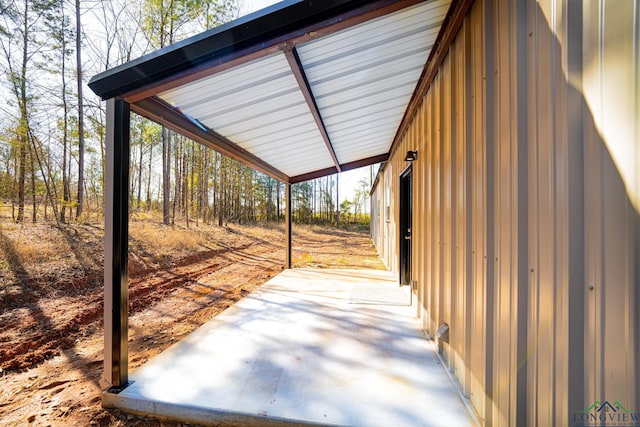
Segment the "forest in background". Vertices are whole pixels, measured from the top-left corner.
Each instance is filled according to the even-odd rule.
[[[0,66],[2,70],[0,120],[0,203],[11,210],[11,217],[18,223],[52,220],[59,223],[102,218],[103,208],[105,141],[105,106],[85,85],[91,76],[188,37],[237,18],[241,9],[241,0],[0,0]],[[284,184],[141,117],[131,115],[130,210],[160,212],[164,224],[229,223],[260,223],[281,221],[284,216]],[[367,205],[371,174],[358,182],[352,198],[340,200],[337,174],[292,186],[293,220],[298,223],[315,224],[368,223]]]

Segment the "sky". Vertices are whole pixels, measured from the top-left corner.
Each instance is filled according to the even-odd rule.
[[[370,169],[368,166],[354,170],[341,173],[339,177],[339,192],[340,202],[344,201],[345,199],[352,200],[359,183],[363,178],[369,179],[370,175]],[[275,0],[240,0],[241,4],[240,17],[280,2]],[[373,179],[378,168],[374,168]]]
[[[242,16],[255,11],[262,9],[271,5],[280,2],[275,0],[240,0],[241,4],[241,10],[240,15]]]

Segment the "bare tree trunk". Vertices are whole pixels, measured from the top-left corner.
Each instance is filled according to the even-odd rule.
[[[277,202],[276,200],[277,206],[277,210],[276,208],[277,214],[277,221],[275,222],[279,223],[281,215],[280,204],[281,203],[280,196],[280,181],[276,181],[276,196]]]
[[[171,142],[168,134],[168,130],[164,127],[162,129],[162,156],[163,160],[162,183],[163,209],[163,224],[170,225],[170,184],[171,146]]]
[[[174,175],[173,202],[171,210],[171,224],[174,225],[176,217],[176,209],[180,206],[181,202],[181,198],[180,189],[181,191],[180,181],[182,177],[179,167],[180,157],[180,140],[176,134],[173,134],[173,139],[174,153],[173,152],[174,159]]]
[[[30,163],[31,175],[31,181],[32,203],[32,222],[35,223],[37,222],[37,207],[36,184],[36,180],[35,165],[33,157],[33,151],[29,150]]]
[[[81,37],[82,33],[81,26],[80,0],[76,0],[75,4],[76,8],[76,62],[77,82],[78,104],[78,185],[76,219],[82,215],[84,207],[84,156],[85,152],[84,129],[83,83],[82,82],[83,74],[82,70],[81,47]]]
[[[272,220],[272,185],[273,185],[271,177],[268,177],[267,198],[267,222],[271,222]]]
[[[221,155],[220,164],[220,179],[218,184],[219,192],[218,222],[218,226],[222,228],[225,215],[226,203],[226,167],[224,163],[224,160]]]
[[[18,223],[24,222],[25,185],[27,154],[28,123],[27,108],[26,78],[28,57],[28,43],[29,25],[27,17],[28,15],[28,2],[24,3],[24,19],[22,55],[22,60],[19,87],[18,100],[20,107],[20,127],[18,131],[19,153],[18,190],[18,213],[16,219]]]
[[[24,208],[25,186],[25,175],[27,150],[26,146],[26,142],[23,137],[19,137],[20,144],[19,153],[18,187],[17,195],[18,213],[16,218],[16,222],[21,223],[24,219]]]
[[[139,159],[138,177],[137,200],[137,208],[140,209],[141,207],[141,196],[142,182],[143,160],[143,147],[142,136],[141,139],[139,147],[140,152]]]
[[[186,223],[187,228],[189,228],[189,189],[189,184],[188,180],[189,172],[187,157],[188,155],[187,151],[187,147],[183,139],[182,162],[181,168],[183,177],[182,178],[182,189],[183,207]]]
[[[19,163],[16,159],[14,162],[12,177],[11,193],[12,219],[17,222],[16,214],[15,209],[16,211],[16,198],[18,182],[17,177],[18,179],[19,173]]]
[[[62,50],[61,61],[62,100],[63,112],[63,135],[62,142],[63,148],[62,171],[63,200],[60,215],[60,223],[66,223],[66,211],[70,201],[70,178],[67,173],[68,161],[70,162],[68,137],[69,135],[68,129],[69,125],[68,116],[68,106],[66,93],[67,89],[66,72],[66,37],[64,36],[65,26],[64,18],[60,24]],[[64,16],[64,2],[60,2],[62,16]]]
[[[56,205],[57,195],[55,190],[55,186],[50,185],[53,181],[51,174],[50,161],[47,167],[47,172],[45,172],[43,161],[40,154],[42,152],[41,145],[31,131],[29,133],[29,139],[31,142],[31,152],[34,154],[39,166],[47,192],[47,196],[51,205],[57,225],[60,226],[60,223]]]
[[[315,178],[312,182],[313,186],[312,187],[312,204],[311,202],[312,208],[311,206],[312,217],[316,218],[315,217],[316,211],[316,187],[317,181]]]
[[[209,202],[208,198],[209,194],[209,163],[210,159],[209,150],[201,146],[200,146],[203,156],[203,168],[200,180],[201,182],[200,208],[202,211],[202,219],[204,223],[208,223],[208,212]]]
[[[147,183],[146,194],[146,211],[150,210],[151,206],[151,178],[152,172],[153,156],[153,144],[152,142],[149,146],[149,150],[148,171]]]
[[[220,168],[220,153],[214,153],[214,167],[212,172],[214,181],[212,204],[213,208],[212,213],[212,220],[215,220],[219,207],[219,202],[220,198],[219,193]]]
[[[236,221],[239,223],[241,222],[242,214],[242,208],[240,199],[241,187],[241,166],[238,162],[235,165],[235,172],[234,176],[235,182],[235,198],[234,202],[235,210],[234,209]]]
[[[60,223],[66,223],[66,209],[69,203],[70,195],[69,182],[69,178],[67,175],[68,142],[68,118],[67,111],[66,100],[63,96],[63,111],[64,109],[63,124],[64,128],[63,135],[63,148],[62,171],[63,200],[60,215]]]
[[[197,169],[196,165],[195,142],[191,142],[191,156],[190,183],[190,197],[189,206],[192,210],[192,213],[195,218],[196,226],[198,226],[199,214],[199,210],[197,205],[195,202],[197,184],[196,179],[195,172],[196,168],[198,171],[198,180],[201,176],[201,158],[199,157],[197,162]]]
[[[100,177],[100,184],[102,189],[106,188],[105,187],[105,168],[106,164],[105,141],[105,132],[98,132],[99,136],[100,144],[101,166]],[[99,109],[100,115],[100,123],[104,123],[103,112],[102,108]],[[102,202],[102,206],[104,209],[104,195],[103,193]]]

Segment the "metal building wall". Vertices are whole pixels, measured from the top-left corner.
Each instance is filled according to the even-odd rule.
[[[373,243],[376,248],[381,248],[384,237],[383,226],[383,215],[384,209],[382,205],[381,192],[374,190],[379,185],[379,181],[374,181],[372,191],[370,195],[371,212],[370,219],[370,236]]]
[[[450,344],[440,343],[441,355],[485,425],[574,425],[594,402],[617,402],[633,413],[640,413],[640,2],[614,1],[575,2],[567,0],[516,1],[476,0],[401,144],[381,171],[380,182],[392,183],[391,219],[379,231],[388,233],[382,253],[397,272],[399,173],[408,165],[403,159],[407,150],[419,150],[418,160],[413,163],[414,196],[412,277],[417,283],[418,315],[431,337],[443,322],[450,326]]]
[[[583,23],[582,92],[575,102],[583,111],[582,153],[584,160],[584,271],[584,282],[588,290],[584,294],[584,344],[584,395],[620,401],[636,412],[640,412],[640,197],[640,5],[638,1],[593,1],[582,6]]]

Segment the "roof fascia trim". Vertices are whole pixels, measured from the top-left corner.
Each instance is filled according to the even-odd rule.
[[[425,1],[421,0],[297,0],[278,5],[228,23],[94,76],[89,83],[89,87],[104,100],[114,97],[124,98],[131,103],[167,90],[283,49],[286,46],[294,46]]]

